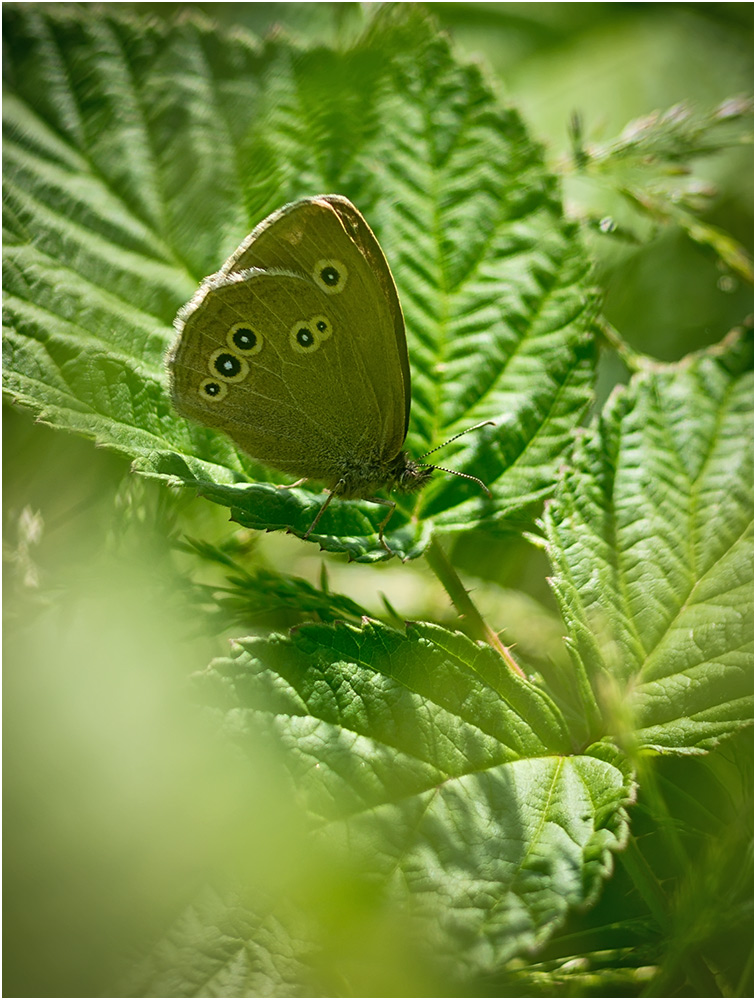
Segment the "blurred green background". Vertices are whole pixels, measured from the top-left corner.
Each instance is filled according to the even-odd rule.
[[[231,803],[254,794],[220,749],[202,735],[186,690],[186,678],[228,648],[192,605],[188,579],[221,579],[172,544],[183,532],[222,543],[233,530],[223,509],[133,478],[122,459],[34,423],[26,414],[4,407],[5,792],[6,996],[97,995],[124,957],[123,942],[149,940],[201,883],[227,845],[228,830],[238,819]],[[632,119],[684,100],[705,108],[753,89],[753,5],[747,3],[445,3],[428,5],[465,57],[486,62],[506,99],[517,105],[554,165],[569,153],[568,122],[579,111],[587,142],[607,142]],[[603,292],[605,315],[633,346],[666,361],[718,340],[752,310],[752,289],[719,268],[713,254],[671,228],[638,245],[591,234],[596,286]],[[478,537],[447,544],[492,625],[536,660],[561,655],[559,622],[546,583],[548,563],[522,541]],[[424,565],[351,566],[295,539],[277,533],[248,540],[248,559],[317,581],[325,559],[333,586],[380,615],[382,591],[402,617],[455,622],[445,594]],[[165,19],[196,9],[227,26],[240,24],[259,34],[281,27],[310,42],[340,43],[362,28],[367,4],[154,4],[112,5]],[[718,188],[704,217],[750,248],[753,233],[752,150],[746,146],[700,160],[695,173]],[[577,211],[597,198],[601,210],[622,216],[623,208],[573,177],[565,183],[565,202]],[[251,619],[246,631],[295,623],[286,613]],[[254,795],[272,813],[286,806],[273,800],[263,774]],[[603,391],[625,371],[609,361],[602,370]]]

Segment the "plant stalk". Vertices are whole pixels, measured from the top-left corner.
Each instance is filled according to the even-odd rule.
[[[436,537],[434,535],[426,552],[426,558],[431,568],[442,584],[459,614],[466,619],[472,637],[485,641],[500,654],[512,671],[524,678],[524,673],[498,635],[484,620]]]

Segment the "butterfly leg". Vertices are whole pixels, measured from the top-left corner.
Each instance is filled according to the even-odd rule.
[[[390,499],[385,499],[376,497],[366,498],[370,502],[390,507],[389,512],[379,526],[379,540],[382,546],[390,555],[394,555],[393,551],[385,540],[384,535],[384,531],[396,507],[396,502]]]
[[[396,507],[395,501],[377,497],[365,498],[370,502],[389,507],[388,513],[379,526],[379,539],[382,546],[388,554],[393,555],[393,551],[386,542],[384,536],[384,530],[390,519]],[[337,493],[336,489],[328,493],[328,495],[310,526],[302,537],[307,539],[317,524],[333,498]]]
[[[317,524],[323,514],[329,505],[334,496],[336,495],[335,490],[332,490],[320,508],[315,518],[303,536],[303,539],[307,539]]]
[[[281,490],[288,489],[292,489],[297,487],[308,481],[306,477],[302,478],[291,484],[276,484],[276,488]]]

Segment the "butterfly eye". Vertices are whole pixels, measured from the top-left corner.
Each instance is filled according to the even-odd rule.
[[[227,382],[240,382],[245,378],[249,370],[246,360],[225,349],[219,349],[212,353],[207,364],[210,374]]]
[[[348,269],[340,260],[325,259],[317,262],[313,271],[314,280],[321,290],[330,295],[340,293],[345,287],[348,275]]]
[[[307,320],[296,323],[290,330],[290,344],[293,350],[298,353],[310,353],[318,349],[324,341],[330,337],[332,332],[332,325],[326,316],[318,315]]]
[[[228,391],[225,383],[211,379],[205,379],[201,384],[199,388],[199,393],[202,398],[211,401],[218,401],[223,399]]]
[[[259,353],[263,345],[263,339],[261,335],[253,330],[248,324],[237,324],[228,331],[227,338],[228,346],[242,354],[248,356]]]

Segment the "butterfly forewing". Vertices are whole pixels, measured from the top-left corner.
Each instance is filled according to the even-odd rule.
[[[403,437],[407,434],[411,397],[410,372],[402,310],[392,275],[379,243],[364,218],[348,199],[337,195],[325,195],[287,205],[265,219],[247,238],[223,266],[222,272],[229,273],[251,267],[269,268],[274,267],[308,276],[316,272],[316,265],[325,259],[343,259],[351,271],[361,276],[361,302],[351,293],[346,300],[354,311],[360,308],[377,319],[387,315],[397,353],[389,352],[387,341],[381,340],[387,354],[384,379],[389,380],[393,391],[397,391],[397,376],[392,364],[399,366],[404,417]],[[382,324],[375,334],[381,338],[387,332]]]
[[[360,249],[374,277],[380,284],[383,297],[391,316],[404,385],[405,420],[404,429],[404,437],[408,430],[411,401],[411,379],[403,313],[393,276],[379,243],[364,218],[346,198],[334,194],[322,197],[336,212],[344,228]]]

